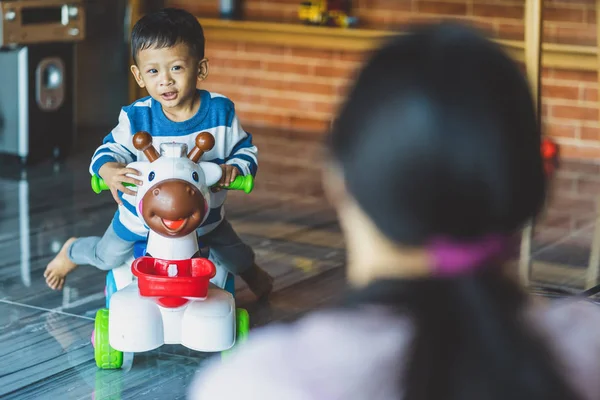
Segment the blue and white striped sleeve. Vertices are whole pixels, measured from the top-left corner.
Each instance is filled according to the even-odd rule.
[[[234,111],[233,113],[229,131],[227,134],[227,146],[230,150],[225,158],[226,164],[233,165],[237,167],[243,175],[249,175],[256,176],[258,166],[257,155],[258,150],[252,141],[252,135],[243,129],[237,116]]]
[[[99,175],[100,168],[107,162],[116,162],[128,164],[137,160],[132,144],[131,138],[132,136],[130,120],[125,109],[122,109],[119,116],[118,125],[104,138],[103,143],[95,152],[92,158],[89,170],[90,174],[94,174]]]
[[[118,209],[113,218],[113,228],[116,234],[123,240],[133,242],[146,240],[149,230],[149,229],[138,216],[134,206],[126,199],[120,196],[123,201],[123,204],[118,206]]]

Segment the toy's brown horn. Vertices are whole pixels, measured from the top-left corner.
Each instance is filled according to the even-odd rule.
[[[151,163],[160,157],[160,156],[157,150],[152,144],[152,137],[149,133],[144,131],[140,131],[135,134],[133,138],[133,144],[136,149],[142,151],[146,156]]]
[[[206,152],[210,151],[215,145],[215,141],[214,136],[207,132],[203,132],[198,134],[195,140],[195,145],[193,149],[189,153],[187,157],[195,163],[199,161],[202,155]]]

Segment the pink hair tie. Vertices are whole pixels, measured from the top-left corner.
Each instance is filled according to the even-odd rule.
[[[486,262],[496,261],[502,258],[509,246],[509,238],[503,235],[495,234],[490,234],[471,242],[458,242],[454,240],[443,237],[438,237],[432,240],[428,247],[435,261],[434,270],[434,275],[441,276],[453,276],[485,266]]]

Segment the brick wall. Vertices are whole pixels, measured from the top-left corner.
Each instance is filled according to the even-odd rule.
[[[211,68],[205,89],[222,93],[234,100],[242,123],[246,125],[299,130],[317,135],[326,129],[350,82],[366,54],[260,45],[240,42],[215,42],[208,40],[207,51]],[[542,117],[545,131],[559,142],[564,163],[557,178],[546,214],[537,229],[536,240],[546,243],[561,239],[568,244],[589,245],[592,229],[589,225],[593,218],[595,197],[600,193],[600,167],[594,164],[600,157],[600,127],[598,106],[597,73],[544,68],[542,78]],[[524,0],[356,0],[356,12],[364,27],[384,29],[410,22],[455,18],[468,21],[503,39],[523,40]],[[544,42],[596,46],[595,0],[545,0]],[[285,163],[268,155],[273,146],[264,142],[261,157],[262,182],[276,190],[283,180],[267,171],[288,171],[288,177],[308,168],[310,172],[302,182],[287,185],[304,188],[304,195],[320,195],[317,170],[312,169],[315,160],[311,157],[293,157]],[[299,0],[245,0],[247,19],[290,22],[295,21]],[[217,17],[219,0],[170,0],[171,5],[186,8],[200,17]]]
[[[313,131],[322,131],[326,129],[337,106],[341,99],[349,79],[358,66],[362,58],[361,54],[271,46],[243,43],[212,42],[207,44],[207,53],[210,60],[210,74],[205,87],[211,90],[223,93],[233,100],[242,120],[254,125],[262,125]]]
[[[385,29],[392,28],[411,22],[436,20],[440,18],[451,18],[468,21],[502,38],[520,40],[524,38],[524,28],[523,21],[525,0],[353,0],[354,14],[359,18],[361,26],[367,28]],[[595,18],[595,0],[553,0],[544,2],[544,38],[546,42],[588,45],[595,45],[596,41]],[[279,22],[296,22],[298,6],[301,0],[244,0],[244,6],[246,19]],[[217,17],[219,0],[169,0],[170,4],[185,8],[202,17]]]

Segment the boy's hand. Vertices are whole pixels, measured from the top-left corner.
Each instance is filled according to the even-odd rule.
[[[222,170],[222,176],[219,182],[212,188],[213,192],[218,192],[224,187],[228,187],[235,179],[239,174],[238,168],[232,165],[222,164],[220,166]]]
[[[109,188],[116,202],[122,206],[122,202],[118,195],[117,191],[118,191],[135,196],[136,192],[123,185],[123,182],[133,183],[137,186],[141,186],[143,182],[134,178],[126,176],[130,174],[141,176],[140,172],[131,168],[126,168],[124,164],[115,162],[107,162],[100,168],[99,173]]]

